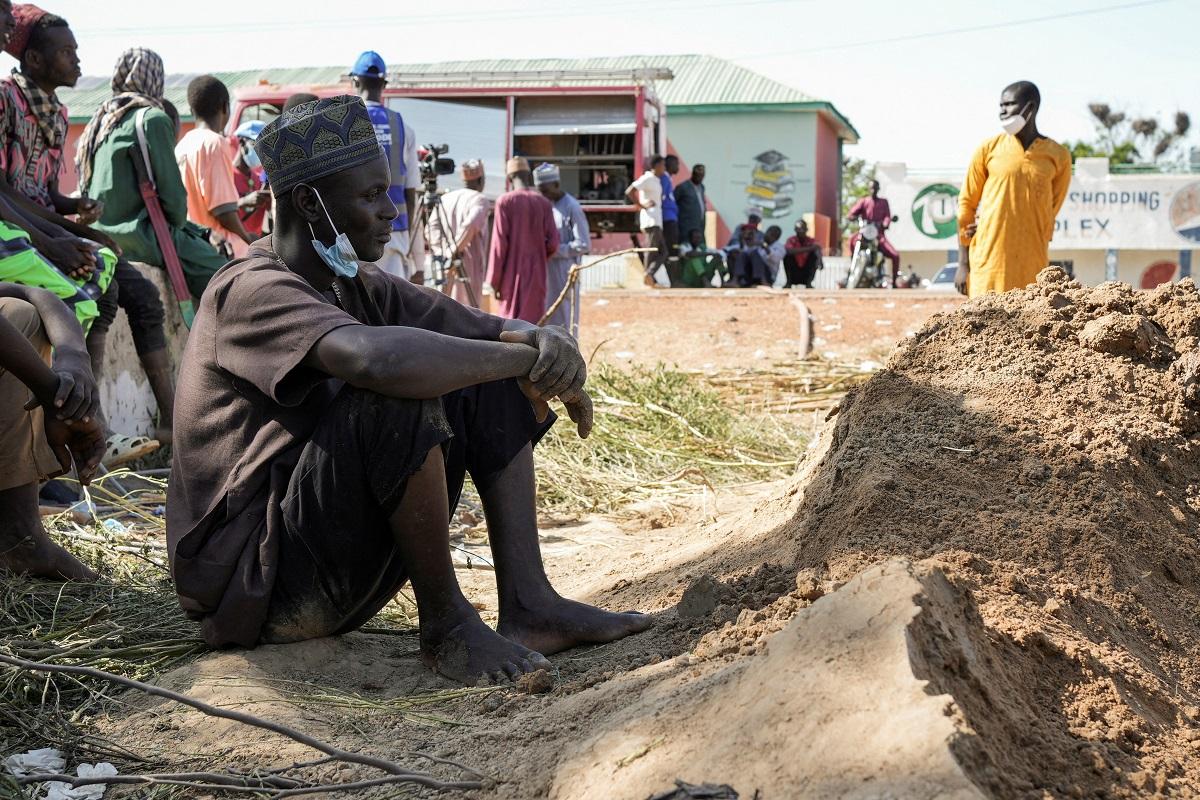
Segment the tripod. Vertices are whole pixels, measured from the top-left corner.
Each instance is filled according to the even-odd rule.
[[[431,245],[431,273],[434,285],[440,292],[449,280],[462,286],[472,307],[479,308],[479,301],[464,269],[462,259],[455,254],[457,232],[451,229],[438,191],[436,176],[423,177],[423,185],[416,222],[409,243],[415,243],[423,237],[426,242],[432,241],[428,236],[431,219],[441,234],[442,248],[435,248]],[[438,253],[437,249],[445,251]]]

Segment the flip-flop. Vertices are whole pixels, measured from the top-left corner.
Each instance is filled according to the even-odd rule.
[[[143,436],[129,436],[115,433],[108,436],[105,454],[102,460],[103,467],[110,470],[155,452],[161,446],[159,441]]]

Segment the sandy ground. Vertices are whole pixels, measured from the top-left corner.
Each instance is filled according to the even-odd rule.
[[[732,783],[746,797],[845,796],[884,796],[905,773],[921,789],[892,796],[974,797],[974,789],[949,756],[953,726],[908,666],[903,626],[918,612],[911,566],[899,563],[842,595],[838,603],[822,609],[813,625],[791,624],[794,637],[773,650],[770,663],[751,668],[749,657],[813,602],[795,595],[796,583],[777,558],[765,552],[749,567],[737,553],[786,522],[799,497],[786,481],[712,493],[701,488],[684,504],[646,504],[611,518],[542,519],[542,544],[548,573],[564,594],[617,609],[636,608],[655,614],[659,624],[646,634],[603,647],[583,648],[554,657],[559,679],[551,695],[532,695],[506,690],[451,699],[419,700],[455,688],[420,665],[414,637],[364,633],[295,646],[213,654],[162,678],[162,684],[217,704],[279,720],[343,746],[398,757],[410,749],[460,761],[490,776],[481,797],[642,798],[671,788],[675,779]],[[597,292],[585,296],[582,319],[584,351],[619,363],[670,364],[691,370],[761,368],[796,358],[800,316],[785,293],[759,291]],[[100,722],[97,729],[154,759],[201,753],[241,767],[273,765],[309,758],[312,752],[273,736],[162,703],[133,699],[134,710]],[[802,294],[814,318],[817,349],[838,360],[880,359],[931,314],[958,306],[958,298],[917,293],[843,292]],[[486,548],[477,547],[459,579],[486,621],[496,621],[494,575],[486,566]],[[800,759],[783,750],[748,773],[741,769],[747,753],[784,733],[824,742]],[[718,753],[700,754],[704,741],[732,710],[759,697],[753,720]],[[861,629],[835,657],[814,648],[809,639],[843,625],[850,615]],[[895,750],[894,769],[880,771],[858,745],[864,736]],[[671,742],[670,729],[692,727],[688,709],[698,704],[708,732],[693,742]],[[745,618],[781,599],[783,611],[760,623]],[[764,681],[787,690],[764,704],[760,696]],[[405,762],[450,777],[456,772],[415,758]],[[749,622],[731,649],[722,633]],[[344,781],[359,772],[341,769],[316,776]],[[889,733],[888,717],[907,714],[904,726]],[[807,788],[800,795],[777,790],[790,782]],[[796,710],[809,707],[825,709],[809,716]],[[879,627],[879,614],[897,624]]]
[[[951,311],[963,303],[961,296],[917,290],[870,290],[827,292],[748,290],[595,291],[582,296],[580,349],[607,360],[652,365],[660,363],[694,369],[762,367],[797,359],[801,318],[792,300],[803,300],[813,318],[813,351],[831,361],[878,360],[934,313]]]

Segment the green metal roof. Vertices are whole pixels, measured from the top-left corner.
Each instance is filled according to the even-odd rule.
[[[858,134],[851,124],[830,102],[814,98],[798,90],[723,59],[704,55],[667,55],[613,57],[582,59],[512,59],[461,61],[391,65],[390,72],[395,75],[438,73],[462,73],[464,81],[447,81],[445,85],[470,85],[469,73],[600,70],[622,71],[643,68],[666,68],[674,72],[674,79],[655,83],[654,88],[671,113],[701,113],[716,106],[728,111],[734,106],[752,106],[758,109],[786,111],[815,111],[827,114],[840,126],[844,137],[856,142]],[[213,73],[231,88],[255,86],[263,81],[280,85],[337,84],[349,69],[347,65],[335,67],[295,68],[268,68]],[[70,111],[72,121],[85,121],[110,94],[109,77],[82,77],[73,90],[60,90],[59,95]],[[167,75],[165,96],[187,117],[186,86],[197,74]],[[542,79],[527,85],[585,85],[588,81]]]

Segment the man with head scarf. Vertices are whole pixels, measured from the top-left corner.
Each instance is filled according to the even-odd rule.
[[[54,93],[59,86],[73,86],[79,75],[74,38],[64,20],[27,3],[15,7],[5,0],[3,10],[12,27],[6,27],[5,50],[20,62],[8,79],[0,80],[0,196],[4,201],[3,219],[20,228],[3,234],[10,253],[19,243],[24,252],[22,260],[6,259],[0,272],[0,279],[48,288],[72,307],[85,331],[102,314],[98,302],[112,282],[116,255],[101,247],[113,245],[103,234],[63,217],[59,212],[92,216],[99,210],[95,201],[63,197],[56,190],[67,126],[67,112]]]
[[[549,260],[546,298],[547,310],[556,302],[568,283],[571,268],[582,263],[582,256],[590,251],[590,230],[586,215],[577,199],[562,189],[560,170],[556,165],[542,163],[534,172],[535,181],[539,190],[553,205],[553,214],[559,237],[559,245],[555,254]],[[577,282],[570,293],[548,319],[546,324],[559,325],[568,329],[574,336],[578,336],[578,307],[579,283]]]
[[[557,396],[585,437],[592,426],[591,402],[583,388],[587,371],[575,343],[564,331],[491,316],[457,303],[442,293],[385,273],[373,264],[389,243],[397,208],[389,196],[390,171],[362,99],[345,95],[300,105],[268,124],[254,143],[276,197],[277,229],[219,272],[203,298],[181,367],[173,468],[167,508],[167,541],[173,577],[183,606],[213,647],[288,642],[348,632],[368,622],[410,579],[420,612],[420,647],[424,663],[450,677],[472,684],[481,677],[505,680],[549,665],[542,655],[589,642],[609,641],[649,627],[648,616],[610,613],[562,599],[548,583],[539,554],[532,447],[553,422],[546,403]],[[499,631],[486,627],[458,587],[449,553],[448,522],[468,471],[479,491],[487,517],[500,597]]]
[[[522,157],[514,157],[506,163],[506,176],[513,189],[497,199],[496,204],[485,291],[493,294],[498,304],[497,313],[503,317],[537,323],[545,312],[548,258],[558,251],[559,240],[551,203],[534,189],[532,175],[528,161]]]
[[[436,259],[444,259],[448,267],[456,261],[461,262],[461,276],[448,277],[442,290],[461,303],[479,307],[487,265],[487,246],[488,222],[492,204],[484,194],[485,172],[483,161],[469,158],[460,168],[464,187],[444,193],[441,198],[441,210],[429,214],[428,235],[431,255]],[[464,279],[471,288],[471,293],[467,292]]]
[[[187,197],[175,158],[175,124],[163,109],[164,70],[161,58],[153,51],[134,47],[118,58],[111,83],[113,95],[98,108],[78,142],[77,155],[81,191],[102,202],[102,213],[95,227],[116,241],[129,259],[164,268],[165,261],[140,189],[140,180],[134,158],[141,159],[138,129],[142,130],[155,190],[192,295],[201,296],[209,279],[225,261],[209,243],[203,230],[187,220]],[[170,440],[172,424],[173,376],[162,327],[164,318],[162,299],[156,287],[131,266],[118,265],[119,300],[129,319],[134,342],[159,407],[159,423],[155,438]],[[103,350],[103,340],[96,342],[89,336],[90,351]]]

